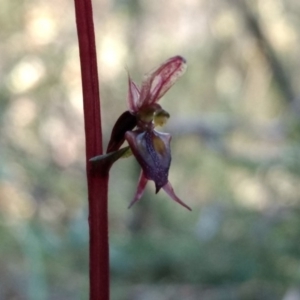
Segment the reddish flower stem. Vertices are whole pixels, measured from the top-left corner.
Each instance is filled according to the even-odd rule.
[[[89,159],[97,155],[102,154],[102,137],[101,120],[100,101],[98,80],[97,63],[93,18],[92,5],[91,0],[75,0],[75,8],[81,67],[82,87],[83,92],[84,112],[86,143],[86,161],[88,192],[89,208],[89,223],[90,245],[90,300],[109,300],[109,256],[108,233],[108,170],[104,170],[96,176],[92,171]]]

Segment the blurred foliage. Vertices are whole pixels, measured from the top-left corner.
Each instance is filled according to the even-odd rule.
[[[119,161],[112,169],[110,183],[110,229],[112,292],[112,300],[168,299],[239,300],[300,299],[298,287],[300,279],[300,184],[300,134],[299,43],[300,4],[298,0],[231,0],[219,1],[197,0],[160,2],[140,0],[120,1],[94,0],[94,10],[98,53],[104,140],[106,145],[115,120],[126,108],[127,82],[126,66],[139,84],[143,74],[173,55],[182,54],[188,61],[188,71],[160,102],[172,116],[165,130],[173,134],[172,149],[173,157],[170,179],[178,195],[194,209],[190,214],[161,192],[157,196],[151,183],[141,202],[128,211],[127,206],[134,194],[139,168],[133,158]],[[0,257],[0,299],[11,300],[79,300],[88,298],[88,235],[84,140],[80,71],[73,3],[69,1],[17,0],[2,0],[0,14],[0,125]]]

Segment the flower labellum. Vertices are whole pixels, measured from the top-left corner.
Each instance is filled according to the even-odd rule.
[[[170,166],[171,160],[170,145],[171,135],[166,133],[161,133],[154,130],[142,131],[142,133],[138,130],[134,131],[129,131],[124,135],[134,155],[141,166],[143,170],[144,175],[147,179],[155,181],[156,190],[156,194],[168,181],[168,173]]]
[[[176,56],[169,59],[156,69],[145,75],[140,90],[128,74],[128,82],[129,86],[128,97],[128,105],[129,109],[121,115],[114,125],[107,150],[108,154],[96,157],[92,159],[94,164],[100,166],[108,165],[111,166],[114,161],[126,155],[127,156],[130,151],[126,148],[119,149],[125,140],[128,142],[131,151],[142,168],[136,193],[129,207],[139,200],[142,196],[148,180],[153,180],[156,188],[156,193],[162,188],[174,201],[191,210],[184,202],[177,197],[168,179],[168,175],[171,161],[171,152],[170,147],[171,135],[157,131],[154,127],[164,125],[170,116],[157,102],[186,70],[186,62],[184,58],[180,56]]]

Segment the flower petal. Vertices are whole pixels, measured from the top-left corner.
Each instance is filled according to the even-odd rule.
[[[168,180],[167,184],[166,184],[162,187],[163,189],[171,198],[173,200],[186,208],[191,211],[191,208],[187,205],[181,200],[177,197],[172,186],[170,182]]]
[[[139,107],[138,105],[140,96],[140,92],[138,88],[135,83],[131,80],[129,73],[128,74],[128,82],[129,86],[128,93],[128,103],[129,109],[133,114],[133,112],[137,112]]]
[[[138,201],[139,201],[143,194],[148,180],[145,176],[143,171],[141,171],[138,184],[137,190],[135,195],[133,199],[129,205],[128,208],[130,208]]]
[[[169,89],[176,81],[186,70],[186,61],[182,56],[176,56],[171,58],[166,61],[159,67],[153,71],[145,75],[145,78],[142,84],[139,102],[138,107],[147,106],[157,102]]]

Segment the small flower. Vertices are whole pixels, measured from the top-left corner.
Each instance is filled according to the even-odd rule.
[[[119,149],[125,140],[128,142],[130,149],[142,168],[136,193],[132,201],[129,206],[130,207],[142,197],[147,181],[152,179],[155,183],[156,189],[156,193],[162,188],[173,200],[190,210],[188,206],[177,197],[168,179],[168,175],[171,161],[171,153],[170,148],[171,134],[159,132],[154,127],[164,125],[170,116],[157,102],[186,70],[186,60],[178,55],[166,61],[159,67],[146,75],[143,81],[140,90],[128,75],[129,90],[128,93],[128,102],[129,110],[123,113],[119,118],[114,126],[108,146],[106,157],[110,157],[109,161],[109,166],[117,159],[130,151],[125,148]],[[97,156],[93,161],[100,160]]]

